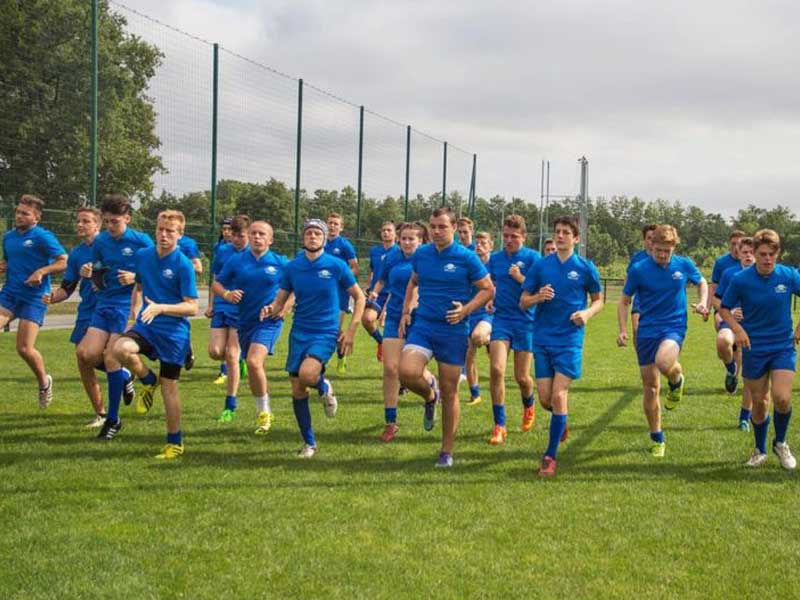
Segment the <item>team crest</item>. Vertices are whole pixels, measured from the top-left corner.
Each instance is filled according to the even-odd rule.
[[[328,269],[324,269],[320,271],[319,270],[318,274],[320,278],[326,279],[330,279],[331,277],[331,273]]]
[[[34,244],[32,240],[26,240],[23,242],[23,246],[27,248],[29,248],[33,247]]]
[[[134,250],[130,247],[126,247],[121,250],[121,254],[126,257],[130,257],[134,254]]]
[[[520,260],[521,261],[517,261],[515,264],[519,269],[523,269],[525,267],[525,263],[524,262]]]
[[[776,293],[781,294],[787,293],[788,289],[789,288],[785,285],[783,284],[779,284],[774,288]]]
[[[567,274],[567,278],[573,281],[577,280],[579,278],[579,274],[576,271],[572,270]]]
[[[277,273],[277,269],[274,266],[270,265],[271,266],[267,266],[264,270],[264,272],[270,275],[273,275]]]
[[[676,280],[680,280],[684,277],[682,272],[678,271],[674,271],[672,275],[672,279]]]
[[[339,248],[334,248],[333,251],[333,253],[337,255],[341,253],[341,249]]]
[[[173,279],[175,274],[173,270],[168,268],[167,268],[162,271],[162,276],[167,279]]]
[[[450,273],[452,273],[456,271],[456,267],[453,263],[449,263],[444,266],[444,271]]]

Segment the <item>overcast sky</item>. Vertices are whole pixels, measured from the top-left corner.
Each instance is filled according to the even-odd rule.
[[[800,4],[789,2],[681,2],[457,1],[383,2],[276,0],[125,0],[127,6],[338,95],[478,155],[478,194],[520,196],[539,201],[540,160],[550,158],[552,193],[573,194],[578,190],[578,158],[584,154],[590,162],[590,195],[625,195],[681,201],[729,216],[751,203],[766,207],[782,204],[799,213],[800,79],[798,75]],[[352,166],[349,150],[343,164],[321,161],[309,170],[322,178]],[[240,148],[248,127],[227,127],[227,148]],[[397,156],[384,145],[386,178],[404,150],[400,141]],[[455,152],[456,176],[468,170],[468,157]],[[291,175],[293,156],[279,160],[282,170]],[[310,134],[312,150],[328,143]],[[291,137],[290,110],[286,110],[285,136]],[[437,168],[426,175],[432,182],[442,179]],[[289,103],[294,89],[288,84],[282,92]],[[431,142],[428,161],[440,151]],[[334,135],[337,126],[328,122],[325,130]],[[228,164],[240,162],[231,154]]]

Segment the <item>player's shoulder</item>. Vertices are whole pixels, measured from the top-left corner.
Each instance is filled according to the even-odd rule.
[[[525,259],[537,261],[542,259],[542,255],[536,250],[532,248],[526,246],[522,246],[520,253]]]

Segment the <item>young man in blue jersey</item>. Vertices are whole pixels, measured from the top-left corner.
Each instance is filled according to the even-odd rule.
[[[67,268],[67,253],[52,233],[38,225],[41,220],[44,203],[39,197],[25,194],[21,197],[15,210],[15,228],[5,233],[2,240],[3,259],[0,263],[0,273],[6,273],[6,281],[0,293],[0,331],[16,317],[19,321],[15,348],[37,378],[39,388],[38,403],[40,408],[45,409],[51,404],[53,397],[53,380],[46,370],[43,358],[34,346],[48,307],[42,300],[43,296],[50,293],[50,275],[62,272]]]
[[[318,219],[311,219],[304,224],[302,232],[304,249],[300,255],[286,265],[275,301],[262,309],[261,318],[280,319],[285,312],[287,302],[293,292],[296,302],[289,342],[289,354],[285,365],[291,381],[294,411],[304,444],[297,456],[311,459],[317,450],[309,406],[309,388],[316,388],[327,417],[334,418],[338,404],[329,381],[324,378],[325,365],[338,346],[344,356],[352,353],[355,336],[364,311],[365,299],[349,266],[344,262],[325,252],[325,241],[329,236],[326,223]],[[339,315],[339,289],[345,289],[354,302],[353,315],[346,331],[341,331]]]
[[[653,237],[657,224],[648,224],[643,227],[641,231],[643,243],[643,248],[632,255],[626,269],[626,274],[633,268],[631,267],[652,254]],[[634,342],[636,338],[638,329],[640,312],[638,297],[634,297],[631,313],[631,323]]]
[[[134,325],[115,342],[112,352],[116,360],[127,367],[146,385],[160,388],[163,396],[167,425],[166,445],[155,458],[161,460],[173,460],[184,454],[181,424],[181,407],[178,388],[181,367],[190,343],[191,330],[188,317],[196,315],[198,310],[198,297],[194,268],[190,261],[178,248],[178,241],[185,227],[185,216],[177,210],[165,210],[158,214],[156,229],[156,247],[143,248],[136,252],[134,268],[136,285],[142,289],[143,305]],[[141,361],[140,354],[159,361],[159,377]],[[121,428],[121,422],[117,421],[116,432]]]
[[[358,275],[358,262],[354,246],[348,239],[341,235],[344,224],[341,214],[336,213],[330,213],[327,218],[327,237],[324,248],[325,253],[329,254],[344,262],[348,267],[357,281]],[[339,291],[340,329],[342,331],[345,315],[350,313],[350,295],[344,288]],[[337,372],[342,373],[346,372],[346,355],[342,347],[337,347]]]
[[[378,283],[382,264],[387,254],[392,250],[397,248],[397,232],[394,222],[388,220],[382,224],[380,234],[382,243],[369,249],[369,282],[366,294],[368,298],[362,321],[364,328],[377,343],[376,357],[379,362],[383,360],[383,336],[379,330],[379,323],[385,303],[388,297],[388,291],[371,298],[371,292]]]
[[[520,305],[525,277],[541,258],[538,252],[524,246],[527,234],[525,219],[519,215],[509,215],[503,223],[503,249],[493,254],[489,262],[489,271],[495,286],[494,310],[495,314],[490,343],[490,380],[494,426],[488,443],[501,446],[506,440],[507,434],[505,404],[505,375],[509,352],[514,351],[514,376],[520,391],[523,409],[521,427],[523,432],[529,431],[535,424],[534,382],[531,373],[534,337],[534,309],[530,304],[524,308]]]
[[[493,301],[490,300],[486,305],[473,312],[469,317],[469,329],[470,335],[464,372],[469,389],[470,397],[466,404],[471,406],[479,404],[481,400],[479,378],[476,360],[478,349],[489,345],[491,337],[494,314]],[[475,252],[483,265],[488,266],[494,245],[490,232],[482,231],[474,235]]]
[[[441,398],[443,411],[442,424],[442,445],[436,466],[442,468],[453,467],[453,450],[460,412],[458,385],[469,342],[468,316],[493,298],[494,287],[487,271],[474,252],[455,242],[456,219],[449,207],[440,207],[433,211],[428,224],[432,242],[419,248],[412,257],[412,273],[406,291],[399,329],[399,334],[407,339],[400,362],[400,379],[404,386],[423,398],[425,405],[423,428],[429,431],[434,427],[436,402]],[[437,361],[439,380],[425,375],[428,363],[432,358]],[[411,310],[417,294],[418,302],[412,325]],[[473,297],[473,287],[479,290]]]
[[[192,238],[183,234],[178,243],[178,248],[192,263],[196,276],[198,277],[203,273],[203,268],[200,251],[197,242]],[[193,368],[195,361],[195,357],[192,346],[190,347],[184,362],[184,367],[187,372]]]
[[[129,199],[120,193],[104,197],[101,206],[101,215],[106,229],[96,237],[92,246],[92,260],[81,266],[80,276],[91,280],[96,290],[97,302],[88,328],[76,351],[80,360],[85,364],[104,365],[107,374],[108,386],[108,398],[107,417],[98,436],[102,440],[111,440],[117,434],[119,419],[119,398],[124,397],[126,404],[130,403],[134,395],[132,375],[120,364],[111,351],[120,335],[134,322],[139,302],[134,283],[135,254],[140,249],[153,247],[153,242],[146,234],[132,230],[128,226],[131,219],[131,208]],[[151,393],[150,389],[143,389],[144,394]]]
[[[575,253],[575,246],[579,239],[579,227],[575,218],[563,216],[554,221],[554,238],[558,252],[536,262],[526,275],[520,308],[537,307],[534,335],[535,372],[540,401],[543,407],[551,413],[548,446],[544,453],[538,473],[540,477],[551,477],[555,474],[557,450],[567,431],[568,409],[568,394],[571,383],[581,377],[583,340],[587,322],[603,308],[599,274],[594,264]],[[592,303],[587,307],[587,294]]]
[[[457,220],[457,235],[458,243],[470,250],[475,251],[476,245],[473,237],[474,231],[474,223],[469,217],[462,217]]]
[[[725,388],[732,395],[738,387],[738,375],[742,362],[742,349],[735,343],[734,334],[731,328],[723,321],[717,334],[717,350],[719,355],[726,367]],[[740,259],[740,265],[726,269],[716,287],[712,303],[715,309],[719,311],[722,298],[734,276],[755,263],[753,239],[745,236],[739,240],[737,253]],[[749,388],[742,386],[742,401],[738,421],[738,427],[741,431],[749,432],[752,407],[752,401]],[[740,305],[731,310],[731,314],[739,321],[743,320],[743,315]]]
[[[793,331],[791,295],[800,295],[800,272],[793,267],[777,264],[781,250],[779,236],[774,230],[762,229],[753,236],[756,263],[736,274],[725,291],[721,303],[720,314],[734,332],[736,343],[742,347],[742,373],[745,388],[749,389],[753,403],[752,414],[755,448],[746,465],[752,468],[764,466],[768,456],[766,447],[770,421],[768,412],[770,395],[774,404],[774,436],[772,448],[784,469],[792,470],[796,468],[796,461],[786,441],[792,411],[791,400],[792,386],[797,360],[796,346],[800,339],[800,325]],[[740,305],[744,317],[740,321],[734,316],[733,309]]]
[[[211,266],[213,275],[205,317],[211,319],[208,349],[209,356],[215,360],[222,360],[226,366],[225,374],[219,376],[226,387],[225,407],[217,420],[222,423],[232,422],[237,405],[237,394],[241,376],[240,363],[242,356],[238,334],[238,324],[239,306],[214,293],[214,285],[227,262],[247,250],[249,218],[241,214],[233,219],[231,225],[231,242],[218,247]]]
[[[650,452],[653,457],[661,458],[665,457],[665,444],[661,421],[660,387],[662,374],[668,379],[669,388],[663,405],[668,411],[676,408],[682,399],[685,381],[682,367],[678,361],[681,348],[687,329],[687,308],[686,287],[689,282],[698,286],[698,302],[692,305],[693,310],[707,320],[708,284],[690,258],[673,255],[679,240],[677,232],[671,225],[659,225],[654,231],[652,255],[633,265],[629,272],[618,307],[619,334],[616,342],[621,348],[627,344],[628,336],[627,330],[628,310],[633,296],[640,296],[640,313],[639,328],[635,342],[644,393],[643,407],[649,426],[651,443]]]
[[[216,256],[219,250],[231,242],[232,238],[232,222],[235,217],[225,217],[222,222],[219,237],[212,250],[212,269],[213,267],[213,260]],[[220,362],[218,375],[214,381],[214,385],[222,385],[226,383],[228,370],[226,362]],[[246,366],[240,360],[240,376],[246,376]],[[213,300],[214,295],[209,287],[209,297],[208,301],[210,305]],[[207,313],[206,318],[211,318]]]
[[[81,242],[69,252],[67,268],[62,278],[61,286],[50,294],[45,294],[42,299],[45,304],[55,304],[67,300],[77,288],[80,298],[75,324],[69,341],[77,346],[83,338],[91,322],[91,317],[96,305],[96,296],[91,281],[80,276],[80,266],[92,260],[92,245],[101,228],[101,212],[97,209],[89,206],[78,208],[76,218],[76,233]],[[77,363],[82,384],[91,402],[95,416],[85,427],[95,428],[103,426],[106,417],[101,390],[96,374],[97,365],[83,362],[78,355]]]
[[[265,221],[254,221],[248,228],[249,246],[243,251],[230,257],[217,277],[212,287],[218,297],[236,306],[238,313],[237,325],[238,331],[238,342],[248,365],[248,375],[251,391],[256,403],[256,435],[263,435],[269,432],[273,419],[265,367],[267,357],[272,356],[282,330],[284,315],[290,311],[293,303],[293,297],[284,303],[281,313],[274,315],[275,319],[261,319],[261,309],[274,301],[287,262],[287,258],[270,250],[273,240],[273,228]],[[233,420],[236,408],[236,400],[234,396],[231,402],[226,398],[226,408],[219,420],[224,422]]]
[[[542,252],[542,256],[544,257],[548,256],[557,252],[556,244],[552,238],[549,238],[544,241]]]
[[[717,355],[725,368],[725,388],[728,393],[734,393],[738,385],[737,363],[733,360],[733,336],[730,330],[725,327],[723,320],[715,306],[714,313],[714,324],[718,334],[716,342]],[[728,242],[730,251],[716,260],[714,264],[710,286],[710,296],[713,300],[717,295],[717,289],[725,272],[732,268],[739,269],[741,260],[738,250],[739,242],[747,235],[738,229],[730,233]]]

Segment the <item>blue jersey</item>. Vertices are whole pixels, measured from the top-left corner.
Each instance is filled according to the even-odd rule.
[[[305,253],[286,264],[280,283],[280,288],[295,294],[295,311],[292,329],[313,334],[333,334],[339,331],[339,288],[348,289],[356,283],[355,278],[349,268],[344,262],[324,253],[312,262]]]
[[[327,240],[324,249],[325,253],[342,260],[346,263],[350,260],[355,259],[356,255],[354,247],[351,242],[342,236],[338,236],[332,240]]]
[[[29,286],[24,283],[33,272],[52,263],[56,257],[65,255],[66,251],[51,232],[37,225],[35,225],[26,231],[21,233],[16,228],[4,233],[2,241],[4,259],[7,263],[6,282],[3,289],[17,299],[41,304],[41,299],[44,294],[50,293],[51,289],[49,275],[42,278],[42,284],[34,286]]]
[[[419,247],[412,257],[412,267],[417,276],[419,291],[419,302],[416,312],[416,316],[432,323],[450,326],[446,319],[446,313],[453,308],[453,300],[465,304],[471,300],[473,284],[487,276],[488,272],[475,253],[458,244],[453,243],[439,252],[433,242]],[[465,320],[459,324],[466,332],[469,323]]]
[[[78,290],[81,301],[79,304],[76,321],[90,319],[97,302],[96,294],[90,279],[80,277],[80,270],[83,265],[92,261],[92,245],[89,245],[84,242],[73,248],[68,257],[67,268],[63,278],[63,282],[79,284]]]
[[[144,297],[157,304],[177,304],[183,302],[185,298],[198,298],[194,269],[189,259],[177,248],[164,257],[160,257],[156,248],[148,247],[137,251],[134,257],[134,265],[133,269],[136,273],[136,282],[141,285],[143,301],[137,320],[141,319],[141,314],[146,308],[148,304]],[[157,335],[177,339],[190,339],[190,325],[187,317],[160,314],[150,323],[144,326],[154,331]]]
[[[519,308],[519,304],[522,291],[522,284],[513,279],[509,274],[509,270],[512,264],[517,266],[524,278],[529,273],[532,266],[541,259],[541,254],[527,247],[523,247],[515,253],[508,255],[504,249],[492,254],[488,264],[488,270],[495,285],[494,313],[496,318],[529,322],[533,321],[536,309],[532,307],[525,311]]]
[[[737,264],[736,266],[726,269],[721,278],[716,288],[714,295],[721,300],[724,296],[725,292],[729,286],[731,281],[736,274],[743,270],[741,264]]]
[[[233,244],[229,243],[223,243],[217,245],[211,267],[215,279],[219,280],[219,276],[225,265],[233,256],[237,256],[247,250],[249,250],[249,246],[245,246],[242,250],[237,250]],[[239,310],[239,306],[228,302],[223,298],[218,296],[214,298],[214,312],[217,312],[231,315],[238,314]]]
[[[740,261],[732,256],[729,252],[715,261],[712,272],[712,283],[717,284],[721,281],[722,276],[726,270],[734,266],[740,265]]]
[[[388,253],[398,247],[397,245],[393,245],[386,249],[382,244],[370,248],[369,253],[369,267],[372,273],[372,278],[369,284],[369,289],[373,289],[379,280],[382,265]]]
[[[200,258],[201,254],[196,241],[192,238],[185,235],[178,240],[178,247],[185,256],[191,260],[192,259]]]
[[[384,282],[384,289],[389,293],[389,299],[386,305],[386,316],[398,321],[401,316],[406,290],[412,271],[411,259],[413,255],[407,257],[401,250],[397,249],[387,254],[384,259],[379,279]]]
[[[623,291],[628,296],[638,296],[640,304],[640,316],[638,337],[643,339],[658,338],[671,333],[685,334],[687,323],[687,304],[686,287],[688,283],[699,284],[703,278],[694,263],[689,258],[681,256],[672,256],[667,266],[659,266],[651,256],[634,265],[629,272]]]
[[[635,254],[631,256],[626,271],[630,271],[631,267],[641,261],[650,256],[648,252],[644,250],[638,250]]]
[[[778,264],[769,276],[760,275],[755,266],[751,266],[734,275],[723,296],[721,306],[730,309],[740,305],[743,313],[743,319],[740,323],[750,338],[752,352],[768,352],[793,348],[793,328],[791,308],[791,294],[800,295],[800,273],[794,268]]]
[[[217,278],[220,283],[228,289],[238,289],[243,291],[242,299],[238,305],[230,305],[238,307],[239,321],[239,329],[245,329],[259,322],[261,309],[274,301],[288,260],[285,256],[268,251],[258,259],[250,249],[233,254],[225,264]]]
[[[136,271],[136,252],[145,248],[152,248],[154,244],[150,237],[143,233],[128,228],[119,239],[115,239],[106,231],[102,232],[96,237],[92,247],[93,270],[100,272],[99,277],[96,273],[92,279],[101,283],[97,290],[97,308],[111,307],[120,308],[126,310],[130,308],[131,296],[133,284],[124,286],[119,283],[118,274],[120,270],[131,271]]]
[[[585,327],[575,325],[570,319],[572,313],[587,308],[587,294],[599,294],[602,289],[598,272],[594,264],[574,253],[562,263],[557,253],[553,253],[535,263],[527,275],[522,288],[529,293],[537,293],[542,286],[549,285],[553,288],[554,296],[551,300],[537,304],[537,316],[534,328],[534,340],[537,345],[550,346],[564,346],[581,347],[583,340]]]

